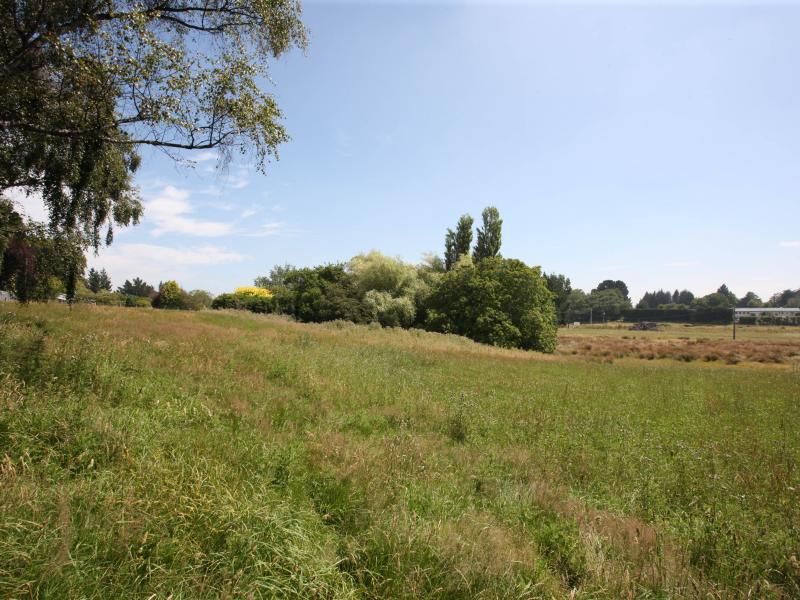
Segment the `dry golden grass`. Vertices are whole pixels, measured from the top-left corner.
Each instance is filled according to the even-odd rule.
[[[702,338],[688,339],[650,339],[640,336],[629,336],[625,335],[612,337],[602,335],[592,336],[587,334],[579,336],[561,336],[557,346],[557,354],[564,356],[580,356],[603,360],[612,360],[626,358],[634,358],[646,360],[667,359],[689,362],[695,361],[718,362],[728,364],[737,364],[743,362],[769,364],[785,364],[800,363],[800,341],[728,340]]]

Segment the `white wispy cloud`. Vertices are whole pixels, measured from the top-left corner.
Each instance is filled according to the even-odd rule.
[[[779,247],[800,247],[800,240],[794,240],[792,241],[781,241],[779,245],[781,246]]]
[[[258,230],[243,234],[249,237],[267,237],[279,235],[286,231],[286,224],[282,221],[272,221],[264,223]]]
[[[158,236],[168,233],[177,233],[205,237],[217,237],[231,234],[234,225],[225,222],[201,220],[190,216],[193,212],[193,208],[189,200],[189,191],[167,185],[156,197],[145,203],[145,220],[150,220],[154,224],[153,235]]]

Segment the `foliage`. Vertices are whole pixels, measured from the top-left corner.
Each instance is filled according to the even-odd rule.
[[[90,268],[87,277],[86,283],[87,287],[95,293],[102,291],[111,291],[112,285],[109,275],[104,268],[99,272],[93,268]]]
[[[260,287],[271,289],[271,288],[284,286],[284,281],[287,274],[297,269],[295,267],[287,263],[288,264],[274,266],[271,270],[269,276],[260,276],[255,278],[254,285]]]
[[[735,299],[732,303],[730,296],[724,293],[716,292],[699,298],[695,298],[692,304],[692,308],[706,308],[710,309],[723,308],[732,308],[737,304]]]
[[[364,302],[367,311],[371,314],[371,319],[386,327],[409,327],[415,322],[416,310],[413,298],[406,296],[393,297],[389,292],[372,289],[365,293]]]
[[[269,289],[263,287],[251,286],[241,286],[243,287],[238,287],[234,290],[234,294],[243,298],[266,298],[264,299],[272,298],[273,294]]]
[[[772,295],[768,303],[768,307],[781,308],[785,307],[790,308],[796,308],[800,307],[800,288],[795,290],[787,289]]]
[[[459,218],[455,235],[455,249],[458,257],[469,254],[472,244],[473,233],[472,229],[474,221],[470,215],[464,214]]]
[[[225,157],[234,151],[251,151],[260,169],[287,138],[275,99],[259,89],[259,81],[267,77],[267,62],[294,47],[305,47],[306,39],[298,3],[293,0],[175,0],[152,2],[113,0],[90,2],[80,0],[18,0],[0,12],[0,191],[17,185],[41,193],[50,211],[51,225],[58,230],[83,231],[85,242],[98,247],[101,227],[109,228],[106,241],[110,242],[112,222],[122,225],[137,223],[142,207],[130,180],[139,163],[136,146],[149,145],[167,149],[219,149]]]
[[[444,259],[445,269],[448,271],[454,267],[458,260],[458,256],[456,248],[456,235],[454,231],[448,228],[445,237],[445,244]]]
[[[574,289],[569,292],[565,301],[565,307],[564,312],[566,322],[571,323],[581,321],[588,321],[590,306],[587,294],[582,289]]]
[[[618,280],[604,280],[591,292],[601,292],[607,290],[616,289],[620,291],[625,301],[630,302],[629,291],[627,286],[624,281]],[[667,301],[668,302],[672,301],[670,297]]]
[[[623,291],[617,287],[612,287],[601,290],[597,289],[591,291],[588,297],[588,301],[593,313],[593,317],[597,322],[617,320],[621,317],[624,310],[631,308],[630,302],[624,295]]]
[[[129,294],[124,296],[124,306],[129,307],[143,308],[145,307],[149,308],[152,306],[152,302],[150,298],[136,295]]]
[[[405,263],[399,259],[386,256],[375,250],[369,253],[357,255],[350,260],[347,267],[352,276],[352,280],[358,291],[363,294],[371,290],[386,292],[394,296],[401,296],[413,289],[417,279],[417,271],[414,266]]]
[[[488,258],[499,256],[501,244],[501,231],[503,222],[500,218],[499,211],[494,207],[488,207],[483,210],[482,214],[483,226],[477,229],[477,240],[473,254],[473,258],[475,262]]]
[[[199,310],[211,308],[214,298],[212,294],[207,291],[200,289],[196,289],[185,293],[184,297],[182,298],[183,308],[190,310]]]
[[[480,342],[501,346],[514,347],[550,352],[554,350],[556,337],[555,314],[552,298],[538,268],[530,268],[520,261],[512,259],[486,258],[475,265],[456,268],[443,276],[439,285],[430,295],[427,324],[432,330],[463,335]]]
[[[20,302],[49,300],[64,292],[74,291],[75,282],[82,273],[85,266],[85,260],[80,242],[74,235],[62,233],[51,234],[43,225],[31,222],[10,233],[3,257],[0,273],[0,289],[11,289]]]
[[[286,275],[285,284],[292,294],[290,312],[298,320],[308,322],[320,322],[340,319],[361,323],[369,321],[370,316],[360,299],[358,290],[343,264],[334,264],[310,268],[298,269]]]
[[[216,296],[209,306],[214,309],[225,309],[248,310],[255,313],[270,313],[274,312],[275,306],[275,300],[273,296],[244,295],[227,293]]]
[[[152,301],[153,308],[174,309],[180,309],[184,307],[182,300],[184,292],[177,282],[173,280],[160,283],[158,291]]]
[[[553,295],[556,309],[557,319],[561,324],[567,321],[567,313],[569,296],[572,290],[570,279],[562,274],[551,273],[550,275],[542,273],[549,290]]]
[[[736,305],[739,308],[759,308],[764,306],[764,304],[760,297],[752,291],[748,291],[741,299],[739,299]]]
[[[152,286],[136,276],[132,281],[126,280],[122,286],[118,287],[117,291],[121,294],[128,296],[134,296],[144,298],[149,298],[154,294],[155,290]]]
[[[728,306],[734,307],[738,304],[738,299],[736,295],[728,289],[727,285],[723,284],[718,289],[716,293],[726,297]]]

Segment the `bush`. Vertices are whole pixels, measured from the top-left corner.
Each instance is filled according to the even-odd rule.
[[[413,300],[408,297],[402,297],[394,298],[390,293],[374,290],[370,290],[365,294],[364,303],[368,311],[372,314],[373,320],[377,320],[382,326],[389,327],[403,327],[408,328],[414,323],[416,312]]]
[[[151,301],[149,298],[132,295],[129,294],[125,296],[124,303],[126,307],[151,307]]]
[[[272,296],[268,297],[225,293],[216,297],[211,304],[211,308],[216,309],[224,309],[247,310],[256,313],[270,313],[274,312],[274,299]]]

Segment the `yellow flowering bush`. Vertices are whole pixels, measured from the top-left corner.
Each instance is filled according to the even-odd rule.
[[[244,286],[240,287],[237,287],[234,292],[236,296],[248,298],[263,298],[267,299],[272,298],[273,295],[271,291],[265,288],[250,286]]]

